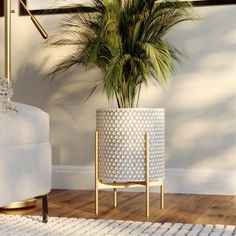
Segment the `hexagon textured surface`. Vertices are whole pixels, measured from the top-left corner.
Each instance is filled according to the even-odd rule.
[[[11,100],[13,95],[13,91],[12,84],[10,81],[8,83],[7,79],[0,76],[0,113],[15,113],[17,110],[15,105]]]
[[[96,115],[97,130],[99,133],[99,142],[98,146],[99,152],[99,179],[105,183],[116,182],[145,181],[146,141],[145,137],[148,130],[150,134],[150,181],[155,181],[164,178],[165,160],[165,113],[164,109],[154,108],[127,108],[115,109],[98,109]]]

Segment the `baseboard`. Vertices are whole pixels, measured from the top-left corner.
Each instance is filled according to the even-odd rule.
[[[165,188],[165,193],[185,193],[202,194],[225,195],[236,195],[236,170],[203,169],[179,169],[169,168],[166,169]],[[90,190],[94,189],[94,166],[53,166],[53,171],[52,182],[53,188],[60,189],[71,189]],[[130,190],[125,189],[122,191],[144,191],[144,188],[130,189]],[[158,187],[150,190],[153,191],[159,191]]]

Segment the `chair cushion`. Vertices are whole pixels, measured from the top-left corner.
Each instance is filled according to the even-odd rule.
[[[17,106],[18,112],[15,114],[0,114],[0,146],[13,145],[28,144],[48,142],[49,138],[49,115],[43,111],[38,108],[31,106],[19,103],[15,103]]]
[[[14,145],[10,145],[6,147],[0,147],[0,206],[3,206],[12,202],[24,200],[34,197],[44,195],[50,191],[51,187],[51,147],[49,143],[42,143],[40,144]]]

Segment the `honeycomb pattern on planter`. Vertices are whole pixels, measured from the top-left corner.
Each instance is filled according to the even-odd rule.
[[[99,142],[98,146],[99,156],[99,180],[105,183],[116,182],[141,181],[145,181],[145,163],[146,159],[145,152],[145,135],[148,130],[150,133],[150,181],[155,181],[164,177],[165,161],[165,109],[153,108],[125,108],[123,109],[98,109],[96,113],[96,120],[97,130],[99,133]]]
[[[17,111],[17,109],[15,105],[11,100],[13,95],[13,90],[11,82],[8,82],[6,78],[0,76],[0,113],[16,113]]]

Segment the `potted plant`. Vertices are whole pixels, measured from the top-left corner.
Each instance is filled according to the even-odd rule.
[[[69,5],[77,11],[67,15],[55,34],[49,38],[48,44],[55,47],[66,46],[74,46],[74,51],[53,67],[49,75],[53,77],[58,73],[63,72],[75,65],[82,65],[88,69],[95,66],[102,70],[103,76],[93,89],[92,93],[98,86],[102,86],[109,99],[116,99],[118,108],[102,109],[97,109],[97,129],[99,133],[99,179],[105,183],[116,182],[145,181],[145,134],[148,130],[150,134],[150,180],[164,179],[164,157],[165,153],[164,140],[164,109],[158,108],[138,108],[139,96],[143,85],[147,86],[150,81],[154,81],[162,87],[166,85],[173,70],[173,61],[180,61],[181,52],[169,43],[166,38],[166,34],[178,23],[192,19],[191,3],[178,1],[132,0],[91,0],[90,11],[83,5],[79,4]]]

